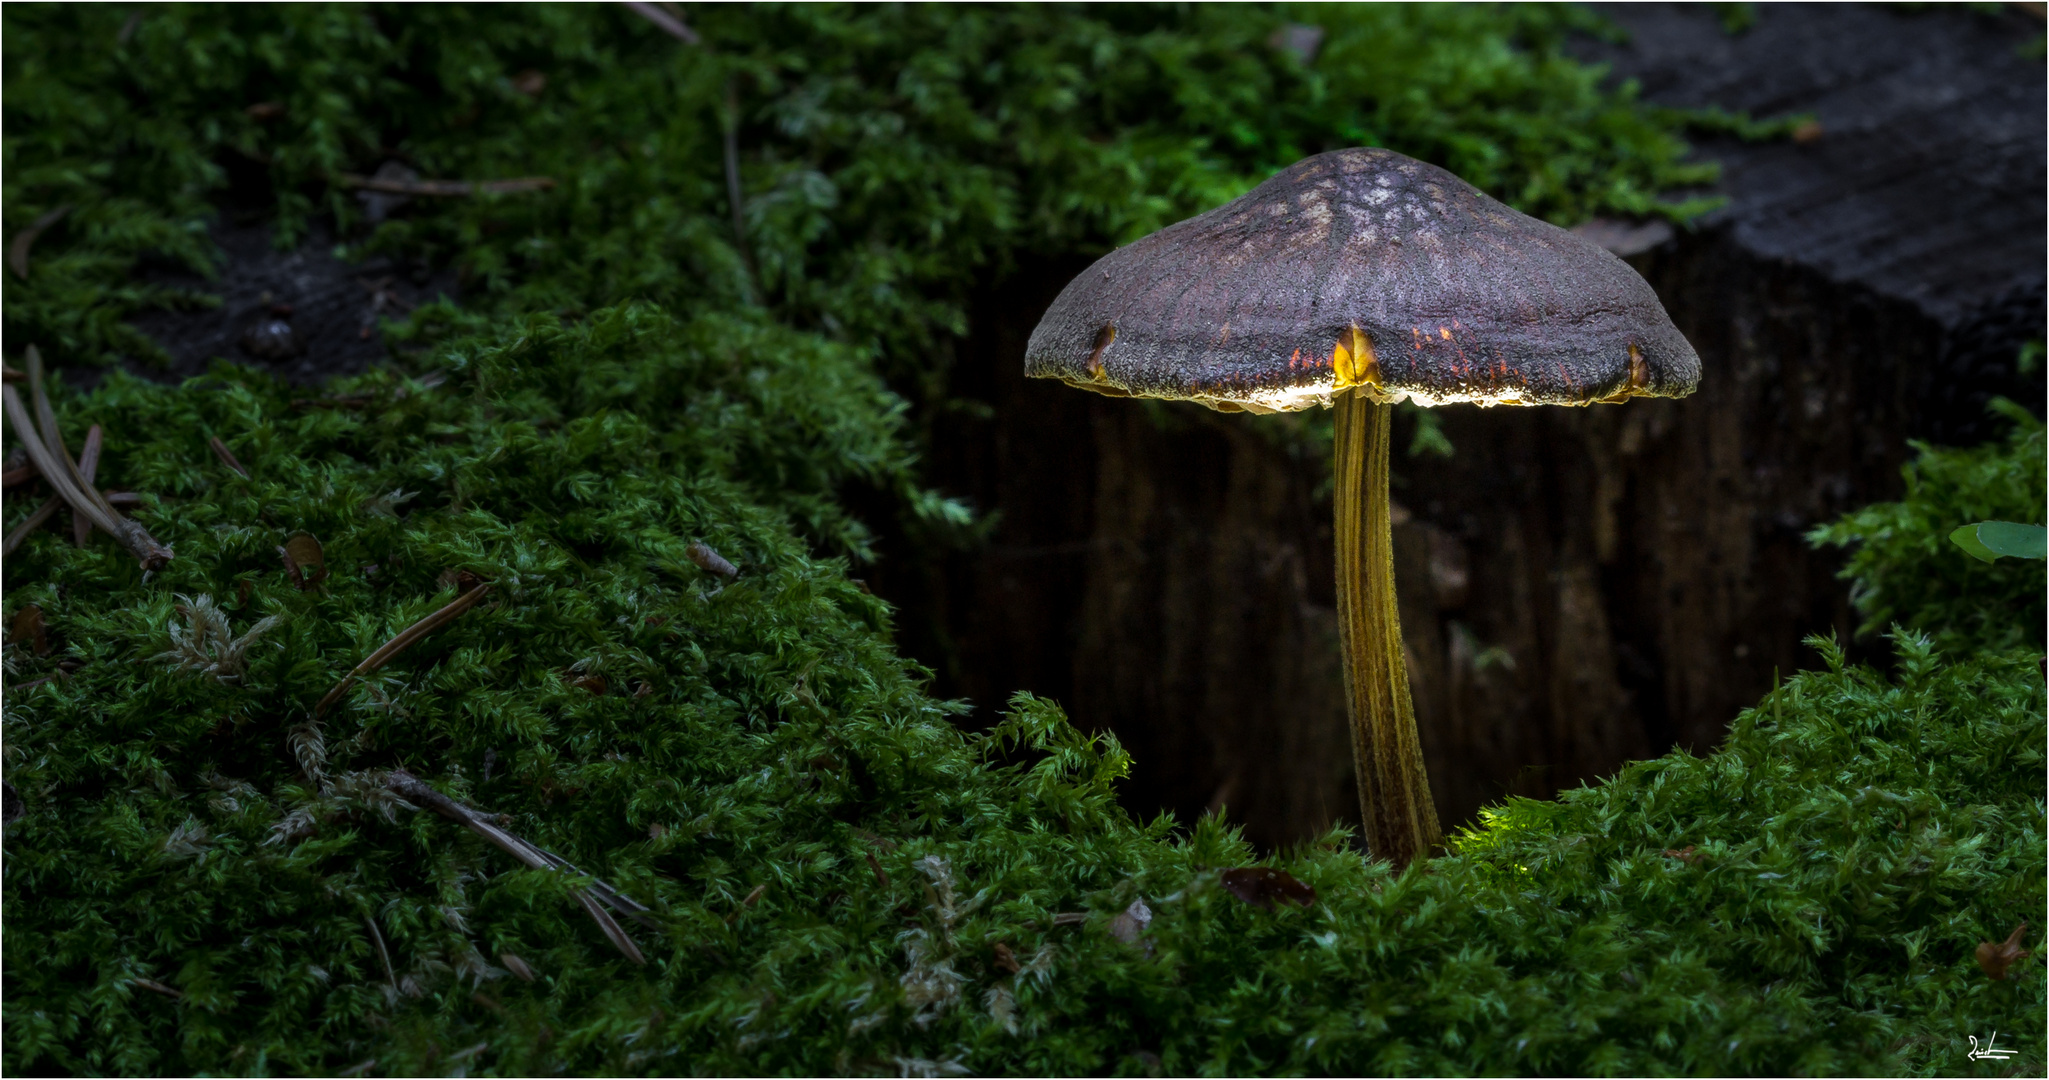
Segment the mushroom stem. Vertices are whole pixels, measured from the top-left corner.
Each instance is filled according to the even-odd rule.
[[[1338,612],[1349,717],[1365,841],[1370,852],[1400,867],[1428,854],[1441,836],[1423,759],[1412,705],[1397,608],[1388,497],[1391,408],[1357,390],[1338,396],[1335,445],[1335,539]]]

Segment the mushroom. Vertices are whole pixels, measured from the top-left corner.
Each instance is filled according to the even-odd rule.
[[[1699,380],[1699,360],[1646,283],[1624,262],[1589,241],[1509,208],[1440,168],[1382,149],[1355,147],[1306,158],[1224,206],[1161,230],[1106,255],[1067,286],[1031,334],[1025,372],[1107,395],[1192,400],[1219,411],[1263,413],[1335,406],[1337,593],[1349,717],[1366,845],[1399,867],[1427,854],[1441,838],[1412,710],[1396,605],[1388,507],[1390,405],[1405,399],[1420,405],[1581,405],[1690,394]]]

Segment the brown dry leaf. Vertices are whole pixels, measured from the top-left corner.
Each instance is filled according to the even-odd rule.
[[[652,695],[654,691],[653,685],[647,681],[641,680],[635,682],[635,688],[630,697],[634,700],[639,700]]]
[[[1689,845],[1682,848],[1676,849],[1666,849],[1661,852],[1662,856],[1678,859],[1690,866],[1697,864],[1702,857],[1696,850],[1695,845]]]
[[[312,589],[328,577],[322,544],[311,533],[299,532],[291,535],[277,550],[282,559],[288,576],[296,587],[303,591]]]
[[[1247,867],[1224,870],[1222,874],[1222,883],[1225,889],[1241,900],[1264,910],[1272,910],[1276,902],[1290,903],[1303,907],[1310,907],[1317,899],[1315,889],[1286,872],[1267,867]]]
[[[2022,948],[2028,924],[2022,921],[2003,943],[1981,942],[1976,948],[1976,959],[1982,970],[1993,980],[2005,981],[2010,966],[2032,955],[2030,951]]]
[[[1013,951],[1006,943],[998,942],[993,947],[993,966],[1006,974],[1014,975],[1020,972],[1021,966]]]
[[[570,685],[590,692],[595,696],[602,697],[606,695],[608,687],[606,682],[600,675],[585,675],[571,679]]]
[[[26,647],[38,657],[47,656],[50,651],[43,612],[39,605],[29,603],[18,611],[12,623],[8,637],[9,643]]]

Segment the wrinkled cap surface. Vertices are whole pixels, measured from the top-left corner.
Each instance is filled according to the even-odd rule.
[[[1329,403],[1335,392],[1357,386],[1379,399],[1492,404],[1573,404],[1689,394],[1699,382],[1699,360],[1641,277],[1617,257],[1588,241],[1505,206],[1440,168],[1386,150],[1363,148],[1328,152],[1299,162],[1233,202],[1154,233],[1105,256],[1067,286],[1037,326],[1027,346],[1026,373],[1109,394],[1195,400],[1223,410],[1279,411]]]

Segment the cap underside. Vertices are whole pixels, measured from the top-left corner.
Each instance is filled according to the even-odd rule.
[[[1239,199],[1113,251],[1068,285],[1038,326],[1027,348],[1026,372],[1106,394],[1192,400],[1225,411],[1288,411],[1332,403],[1334,395],[1355,388],[1378,399],[1423,404],[1584,404],[1646,396],[1684,396],[1698,383],[1700,362],[1640,276],[1613,255],[1563,230],[1519,214],[1439,169],[1381,149],[1335,151],[1300,162]]]

